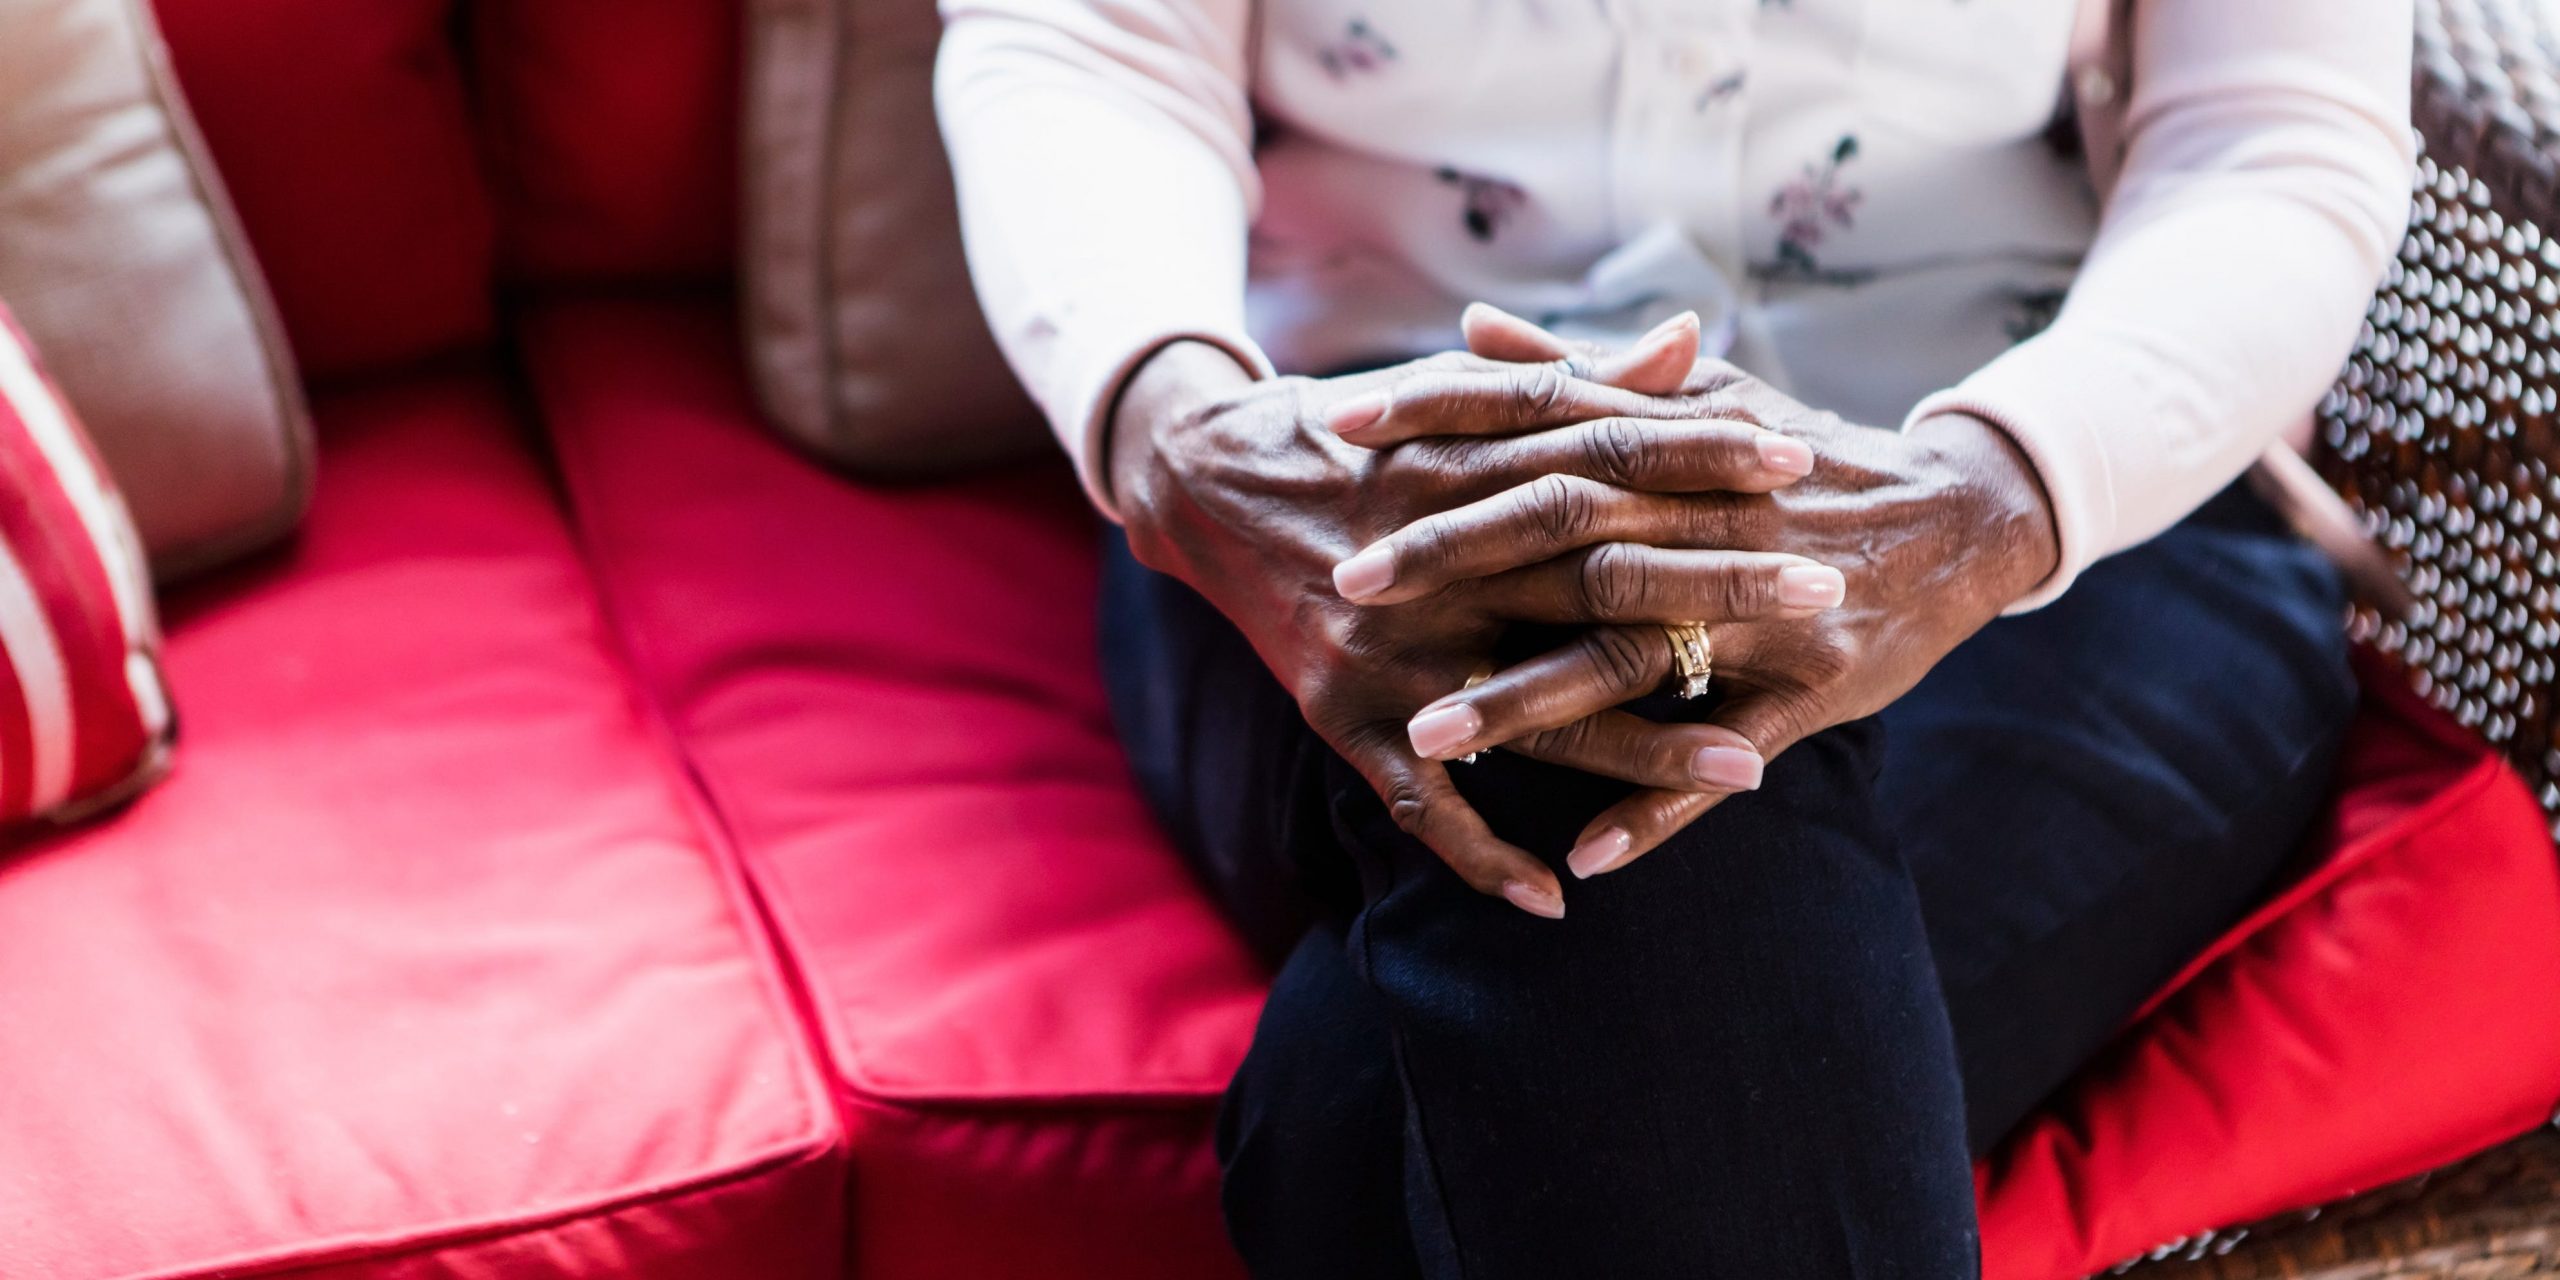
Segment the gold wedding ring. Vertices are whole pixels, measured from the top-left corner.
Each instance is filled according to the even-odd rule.
[[[1702,622],[1664,624],[1663,629],[1670,642],[1675,674],[1680,682],[1676,695],[1687,700],[1702,696],[1709,690],[1713,661],[1713,648],[1707,625]]]

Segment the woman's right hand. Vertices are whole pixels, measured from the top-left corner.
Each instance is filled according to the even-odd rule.
[[[1334,566],[1390,530],[1540,478],[1574,476],[1643,490],[1769,492],[1803,477],[1812,459],[1801,445],[1743,421],[1678,419],[1648,390],[1685,378],[1697,352],[1695,323],[1669,325],[1605,366],[1507,363],[1455,352],[1352,377],[1253,380],[1226,354],[1202,343],[1175,343],[1152,357],[1131,381],[1112,419],[1109,480],[1136,558],[1191,585],[1234,622],[1297,701],[1311,726],[1374,786],[1398,825],[1434,850],[1471,885],[1539,916],[1562,916],[1561,885],[1546,864],[1493,833],[1454,788],[1443,764],[1414,753],[1405,723],[1420,708],[1489,673],[1505,620],[1457,590],[1386,608],[1351,606],[1336,588]],[[1649,787],[1717,788],[1699,765],[1750,747],[1737,733],[1712,726],[1659,724],[1616,709],[1508,746],[1527,755]],[[1390,415],[1416,439],[1386,450],[1359,449],[1339,437]],[[1799,556],[1732,556],[1732,573],[1773,577]],[[1774,592],[1736,590],[1734,600],[1771,600]]]

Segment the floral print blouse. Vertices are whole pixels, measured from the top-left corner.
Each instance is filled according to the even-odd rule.
[[[1481,298],[1573,333],[1614,340],[1693,307],[1728,357],[1808,402],[1886,429],[1941,412],[1994,422],[2019,443],[2052,497],[2063,567],[2020,608],[2052,598],[2089,562],[2165,530],[2307,419],[2344,360],[2375,282],[2406,225],[2411,183],[2410,0],[2129,0],[2138,21],[2115,23],[2118,0],[939,0],[946,22],[936,86],[975,284],[996,336],[1109,513],[1095,461],[1119,386],[1148,355],[1177,338],[1220,345],[1251,371],[1321,373],[1450,349],[1463,303]],[[2103,215],[2062,103],[2103,109],[2108,191]]]
[[[1620,339],[1693,307],[1732,359],[1811,403],[1886,426],[2039,328],[2069,284],[2098,217],[2084,162],[2056,140],[2075,5],[2061,0],[1515,0],[1270,0],[1255,7],[1254,94],[1265,205],[1251,238],[1248,328],[1282,371],[1320,371],[1450,348],[1463,303],[1480,298],[1583,336]]]

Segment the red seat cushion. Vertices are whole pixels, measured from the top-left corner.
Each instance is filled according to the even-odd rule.
[[[2302,876],[2190,965],[2110,1049],[1982,1168],[1986,1280],[2038,1280],[2087,1274],[2181,1236],[2332,1199],[2434,1168],[2538,1125],[2560,1104],[2560,874],[2542,813],[2519,778],[2376,663],[2366,666],[2366,704],[2340,765],[2340,800],[2308,841]]]
[[[1222,1276],[1204,1119],[1249,1036],[1260,980],[1140,811],[1105,723],[1091,638],[1094,528],[1063,475],[1045,470],[909,491],[865,488],[825,475],[774,440],[750,409],[726,303],[589,300],[541,306],[526,324],[527,363],[572,491],[573,509],[644,686],[659,700],[803,965],[852,1120],[855,1270],[869,1280],[956,1275],[1033,1277]],[[2519,1131],[2560,1096],[2560,873],[2521,784],[2433,714],[2385,697],[2364,717],[2346,765],[2348,791],[2300,888],[2238,931],[2071,1092],[1984,1169],[1986,1253],[1996,1280],[2075,1277],[2174,1236],[2415,1170]]]
[[[1153,831],[1109,733],[1090,637],[1094,526],[1063,472],[1016,473],[966,485],[882,493],[854,487],[808,464],[754,421],[733,343],[734,315],[725,300],[697,305],[546,305],[526,317],[526,350],[588,547],[644,683],[660,701],[803,968],[839,1079],[852,1142],[851,1272],[875,1280],[903,1277],[1194,1277],[1232,1273],[1215,1212],[1208,1104],[1234,1068],[1258,1012],[1264,978]]]
[[[841,1149],[825,1086],[732,865],[696,818],[680,770],[630,692],[550,490],[493,378],[465,371],[322,400],[326,477],[304,541],[285,557],[194,590],[171,610],[167,655],[183,728],[175,773],[125,815],[64,839],[0,852],[0,1275],[15,1277],[195,1276],[816,1277],[838,1275]]]

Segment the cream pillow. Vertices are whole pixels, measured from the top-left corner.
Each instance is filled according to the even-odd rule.
[[[931,74],[941,27],[934,0],[749,0],[744,164],[746,330],[754,381],[766,411],[785,432],[820,455],[872,476],[918,475],[1033,454],[1054,447],[1042,420],[998,353],[972,290],[961,245],[952,185],[934,114]]]
[[[38,347],[127,499],[157,574],[164,579],[214,564],[271,541],[291,527],[308,500],[311,462],[310,429],[295,369],[271,303],[174,82],[156,25],[141,0],[0,0],[0,291]]]

